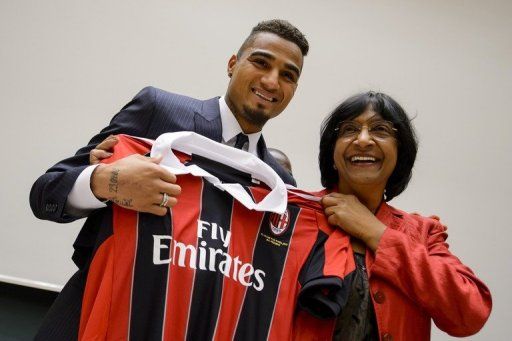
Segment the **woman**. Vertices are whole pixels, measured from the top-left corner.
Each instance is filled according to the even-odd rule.
[[[410,179],[417,151],[417,142],[412,125],[403,109],[390,97],[382,93],[366,92],[349,98],[336,108],[325,121],[322,128],[319,157],[322,185],[327,189],[322,200],[329,223],[338,226],[351,236],[357,268],[347,304],[342,314],[337,320],[334,340],[379,340],[410,340],[429,340],[431,319],[442,330],[453,336],[469,336],[479,331],[489,316],[491,308],[491,298],[488,288],[448,249],[446,229],[436,217],[426,217],[401,211],[386,204],[405,189]]]

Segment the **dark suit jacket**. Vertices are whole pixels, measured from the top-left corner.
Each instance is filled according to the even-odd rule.
[[[122,133],[151,139],[155,139],[163,133],[181,131],[193,131],[218,142],[222,141],[222,130],[218,97],[203,101],[184,96],[171,93],[151,87],[146,87],[137,94],[112,120],[109,126],[92,138],[88,145],[80,149],[75,156],[64,160],[52,167],[35,182],[30,193],[30,205],[36,217],[62,223],[73,221],[81,217],[65,215],[64,208],[67,197],[77,177],[89,164],[89,152],[109,135]],[[277,163],[267,150],[263,137],[259,140],[257,148],[260,158],[277,172],[284,182],[295,185],[295,181],[292,176]]]
[[[203,101],[188,97],[171,93],[148,86],[142,90],[113,118],[108,127],[92,138],[88,145],[82,148],[73,156],[58,163],[52,167],[35,182],[30,192],[30,205],[36,217],[61,223],[70,222],[83,217],[67,215],[64,211],[67,197],[78,176],[89,164],[89,151],[111,134],[125,134],[153,139],[166,132],[193,131],[218,142],[222,141],[222,129],[218,97]],[[103,234],[99,226],[109,226],[101,222],[111,220],[111,209],[107,207],[92,212],[88,217],[73,246],[75,250],[72,258],[79,270],[66,285],[47,315],[36,338],[43,340],[71,340],[77,337],[81,300],[88,266],[94,247]],[[295,179],[277,163],[267,150],[263,137],[258,142],[257,150],[260,158],[277,172],[286,183],[295,185]]]

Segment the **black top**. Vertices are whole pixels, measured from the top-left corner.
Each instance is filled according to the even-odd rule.
[[[373,305],[371,301],[368,276],[365,265],[365,255],[363,254],[354,252],[354,257],[356,265],[356,270],[353,278],[352,285],[346,306],[343,308],[342,312],[338,318],[333,336],[333,340],[338,341],[368,341],[379,340],[378,331]]]

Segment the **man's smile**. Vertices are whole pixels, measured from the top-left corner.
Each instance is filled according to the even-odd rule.
[[[277,102],[277,98],[275,97],[267,91],[259,89],[253,88],[251,89],[254,94],[265,101],[273,103],[273,102]]]

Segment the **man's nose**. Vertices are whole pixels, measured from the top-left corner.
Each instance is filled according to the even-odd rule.
[[[262,78],[262,84],[265,90],[273,91],[278,89],[279,87],[279,71],[276,69],[272,69],[267,72],[266,72]]]

